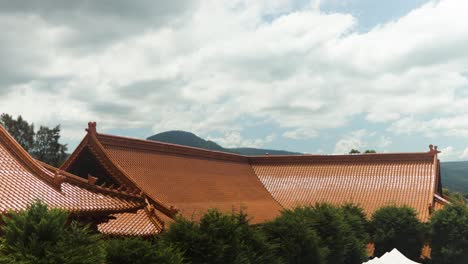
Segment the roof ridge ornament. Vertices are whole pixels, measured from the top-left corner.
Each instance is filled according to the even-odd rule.
[[[61,186],[65,179],[65,177],[63,175],[62,176],[58,170],[54,175],[53,177],[53,181],[56,186],[60,189],[61,189]]]
[[[93,185],[95,185],[98,179],[98,178],[93,176],[90,174],[88,174],[88,179],[87,177],[88,184]]]
[[[88,122],[88,127],[89,128],[85,129],[88,133],[94,134],[97,134],[97,128],[96,130],[97,123],[95,122]]]
[[[435,146],[431,144],[429,146],[429,153],[439,153],[442,152],[438,150],[438,146]]]

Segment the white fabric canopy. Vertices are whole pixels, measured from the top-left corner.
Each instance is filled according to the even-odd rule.
[[[401,253],[396,249],[394,249],[390,252],[388,252],[383,255],[379,258],[377,257],[362,264],[421,264],[416,262],[415,262],[407,258]]]

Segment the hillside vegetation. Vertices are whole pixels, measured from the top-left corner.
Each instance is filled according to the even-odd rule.
[[[461,192],[459,193],[468,194],[468,161],[460,161],[458,162],[441,162],[441,173],[442,185],[452,191]]]

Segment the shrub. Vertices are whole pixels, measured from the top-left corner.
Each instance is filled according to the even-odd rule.
[[[431,245],[432,251],[431,256],[434,263],[445,264],[449,264],[468,263],[468,210],[466,206],[462,204],[456,204],[452,205],[448,205],[434,214],[431,218],[430,225],[433,238]]]
[[[88,227],[73,223],[69,226],[66,225],[67,221],[67,214],[63,211],[55,209],[48,210],[47,205],[40,202],[36,202],[29,206],[26,211],[19,213],[10,212],[10,217],[2,217],[5,224],[2,229],[4,235],[0,253],[3,257],[0,262],[7,263],[20,263],[49,264],[56,263],[71,264],[104,263],[104,252],[98,236],[91,234]]]
[[[366,234],[355,235],[361,229],[365,229],[364,225],[361,221],[358,208],[350,205],[345,208],[338,208],[328,204],[316,204],[315,206],[309,207],[299,207],[292,210],[284,210],[280,216],[272,222],[265,225],[264,230],[270,238],[279,243],[279,255],[283,257],[288,263],[362,263],[366,258],[365,246],[367,241],[364,241]],[[353,220],[356,230],[346,221]]]
[[[110,264],[131,263],[136,264],[149,264],[153,263],[164,264],[174,264],[183,263],[182,253],[172,246],[157,241],[153,244],[151,241],[138,238],[119,238],[115,239],[110,239],[105,242],[105,246],[107,254],[107,263]]]
[[[306,263],[323,264],[328,253],[328,249],[326,247],[322,246],[320,238],[315,230],[311,226],[310,221],[303,217],[303,211],[298,209],[293,210],[284,210],[281,215],[271,222],[267,223],[262,227],[264,231],[270,239],[270,240],[279,245],[275,253],[286,263],[299,264]]]
[[[369,233],[370,229],[370,224],[362,208],[354,204],[346,204],[340,207],[343,212],[344,220],[349,226],[355,237],[366,244],[370,241],[370,237]]]
[[[419,260],[424,240],[424,225],[418,220],[416,211],[413,208],[405,206],[401,207],[393,206],[387,206],[381,208],[374,212],[371,222],[373,233],[373,241],[375,245],[375,255],[379,256],[396,248],[407,257],[414,260]]]
[[[277,259],[273,254],[273,248],[268,242],[261,232],[249,225],[249,221],[244,213],[223,214],[216,210],[211,210],[202,217],[199,223],[180,218],[173,223],[167,232],[163,233],[161,236],[162,241],[168,244],[173,245],[180,249],[184,252],[184,258],[192,263],[221,263],[225,264],[232,263],[276,263]]]
[[[369,230],[370,228],[369,223],[364,212],[362,208],[356,205],[352,204],[346,204],[341,207],[345,223],[349,226],[349,231],[352,233],[345,237],[346,247],[345,256],[345,263],[360,263],[367,258],[366,246],[370,241]]]
[[[365,242],[355,238],[354,234],[350,225],[346,221],[345,214],[342,209],[333,206],[329,204],[316,204],[314,207],[306,208],[306,216],[312,219],[313,228],[316,230],[324,245],[329,249],[330,253],[327,258],[327,263],[362,263],[366,259]]]

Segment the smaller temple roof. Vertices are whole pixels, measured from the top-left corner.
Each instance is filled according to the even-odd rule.
[[[24,210],[36,200],[41,200],[51,208],[59,208],[74,214],[85,215],[98,215],[121,214],[141,211],[146,205],[144,197],[138,193],[103,187],[95,185],[96,179],[89,175],[88,179],[84,179],[41,162],[34,159],[12,138],[0,124],[0,214],[6,214],[12,211],[16,212]],[[159,233],[160,225],[153,225],[153,234]],[[151,221],[150,216],[147,221]]]
[[[216,152],[164,143],[120,137],[97,133],[95,123],[89,123],[88,134],[61,168],[68,171],[81,166],[78,160],[82,152],[89,151],[94,154],[96,158],[119,183],[142,190],[156,208],[168,216],[173,217],[177,211],[186,218],[198,220],[207,210],[215,208],[223,212],[244,211],[253,218],[251,223],[261,223],[275,218],[280,212],[282,208],[280,204],[276,202],[262,184],[250,166],[246,157],[222,152]]]
[[[160,218],[156,214],[154,210],[155,209],[150,206],[133,213],[121,213],[112,215],[113,219],[99,225],[98,228],[99,231],[107,235],[118,236],[140,236],[145,237],[152,236],[161,232],[164,228],[164,224]]]

